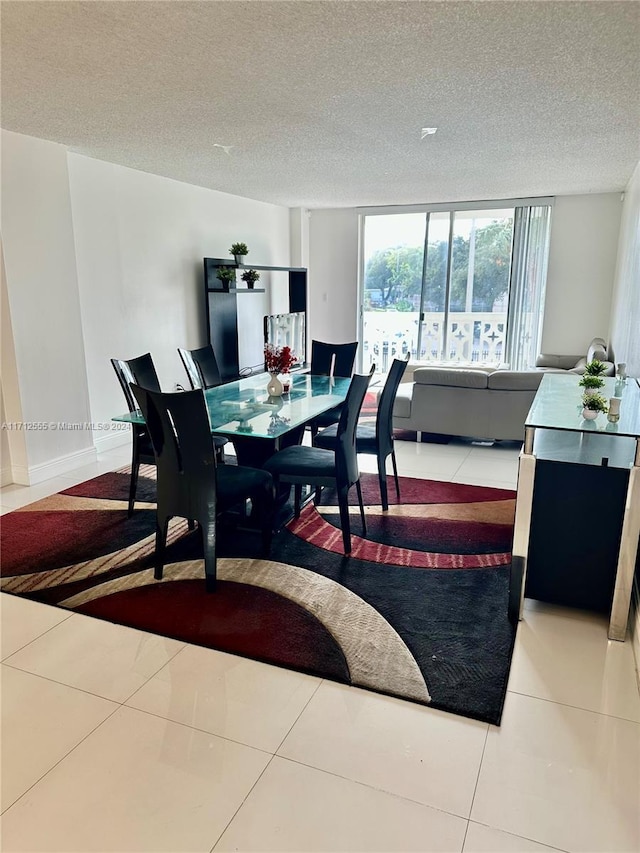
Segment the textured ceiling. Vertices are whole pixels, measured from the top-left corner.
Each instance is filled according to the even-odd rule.
[[[289,206],[324,207],[413,203],[622,190],[640,157],[640,2],[461,2],[338,0],[199,2],[4,2],[1,6],[2,42],[2,127],[58,142],[82,154],[222,191]],[[438,133],[420,141],[422,126],[437,126]]]

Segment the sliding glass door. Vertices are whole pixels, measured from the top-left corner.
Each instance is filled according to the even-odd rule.
[[[363,214],[361,311],[364,370],[375,362],[379,371],[387,371],[391,358],[411,352],[411,359],[431,363],[522,368],[533,362],[538,344],[545,281],[550,206],[505,203],[503,207],[468,205],[456,208],[439,205],[423,212]]]

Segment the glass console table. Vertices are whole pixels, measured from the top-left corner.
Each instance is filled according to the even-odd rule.
[[[621,641],[625,640],[640,533],[640,389],[635,378],[622,382],[606,377],[602,394],[607,398],[620,397],[620,421],[611,424],[604,413],[590,421],[582,418],[582,389],[579,375],[549,373],[544,376],[525,422],[525,442],[520,455],[514,535],[510,606],[511,616],[522,618],[524,596],[580,607],[604,610],[610,614],[608,638]]]

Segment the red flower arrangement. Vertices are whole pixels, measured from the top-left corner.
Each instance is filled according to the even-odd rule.
[[[271,344],[266,344],[264,350],[264,354],[267,371],[283,374],[289,373],[291,368],[296,360],[294,354],[289,346],[278,347]]]

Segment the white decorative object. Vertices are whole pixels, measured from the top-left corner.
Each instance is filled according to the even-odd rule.
[[[626,380],[626,363],[621,362],[617,364],[616,369],[616,378],[623,381]]]
[[[597,411],[584,407],[582,412],[583,418],[587,420],[593,420],[597,417],[598,413]]]
[[[612,397],[609,401],[608,421],[615,423],[619,421],[620,415],[620,407],[621,399],[617,397]]]
[[[270,397],[278,397],[282,396],[283,392],[283,386],[280,380],[277,372],[270,372],[270,378],[269,382],[267,386],[267,391]]]

